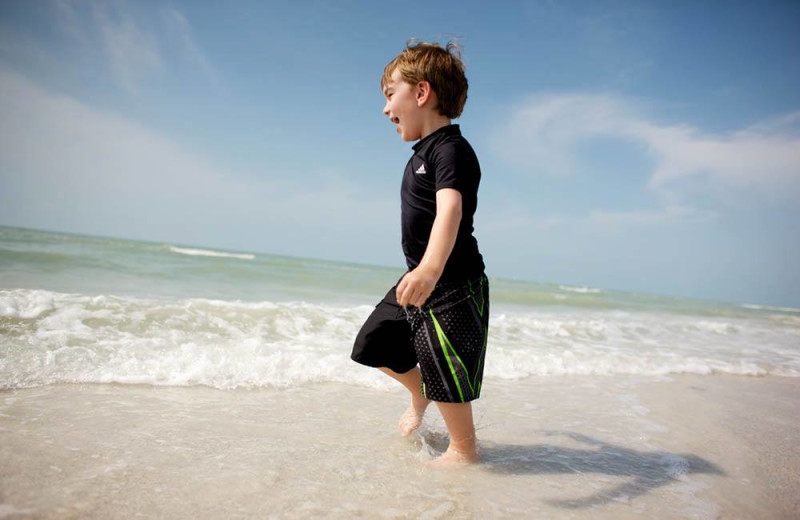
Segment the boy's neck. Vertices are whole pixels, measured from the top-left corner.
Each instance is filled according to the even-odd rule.
[[[436,112],[434,112],[424,121],[420,140],[423,139],[440,128],[447,126],[451,124],[451,119]]]

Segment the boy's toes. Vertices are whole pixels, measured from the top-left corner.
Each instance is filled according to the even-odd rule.
[[[407,436],[419,428],[422,422],[423,416],[417,413],[413,406],[410,406],[402,415],[399,422],[399,429],[402,436]]]

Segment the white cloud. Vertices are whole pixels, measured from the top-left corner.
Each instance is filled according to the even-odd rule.
[[[706,135],[690,127],[677,128],[661,127],[651,124],[641,130],[643,138],[660,160],[650,180],[652,186],[658,188],[689,177],[704,174],[712,176],[717,182],[734,187],[757,190],[777,197],[789,196],[794,197],[800,194],[800,137],[791,133],[791,128],[768,121],[725,135]],[[799,113],[794,113],[779,119],[784,123],[798,122]]]
[[[516,109],[502,128],[494,136],[494,149],[499,156],[514,163],[523,171],[561,175],[572,175],[591,166],[581,162],[576,152],[576,145],[596,137],[610,137],[626,141],[646,151],[654,162],[654,170],[641,172],[649,181],[649,186],[668,201],[688,185],[683,182],[706,176],[717,190],[734,190],[749,197],[759,193],[773,199],[795,201],[800,197],[800,137],[797,132],[800,121],[800,111],[726,134],[705,133],[689,125],[663,125],[648,119],[637,101],[620,97],[582,94],[532,97]]]
[[[93,9],[93,18],[99,32],[100,40],[108,60],[108,64],[112,74],[119,86],[130,94],[138,94],[140,82],[151,72],[161,70],[163,66],[161,55],[158,48],[154,34],[139,27],[133,17],[121,8],[109,12],[105,3],[96,3]]]
[[[628,108],[615,98],[600,96],[578,95],[554,95],[534,97],[515,109],[509,119],[494,136],[494,148],[500,156],[515,163],[523,170],[554,175],[569,175],[575,173],[579,165],[572,151],[577,143],[592,136],[607,135],[628,136],[634,130],[629,126],[636,121],[629,113]]]
[[[184,63],[192,67],[213,84],[220,85],[219,75],[196,39],[191,23],[179,10],[169,7],[160,8],[154,12],[149,12],[146,4],[137,4],[132,6],[123,0],[88,4],[65,0],[56,2],[53,14],[58,28],[66,38],[65,43],[68,49],[76,51],[70,55],[75,56],[90,70],[99,67],[107,73],[114,84],[127,94],[138,95],[147,81],[154,76],[170,71],[174,65]],[[143,16],[140,10],[151,16]]]
[[[169,8],[162,11],[163,18],[167,35],[173,35],[177,41],[179,49],[185,60],[198,68],[211,80],[216,83],[219,81],[218,74],[202,50],[194,35],[191,24],[181,12],[173,8]]]

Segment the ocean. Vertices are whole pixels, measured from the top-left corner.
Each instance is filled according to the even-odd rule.
[[[219,513],[237,517],[291,518],[364,516],[449,518],[510,517],[530,508],[547,518],[569,518],[577,509],[599,507],[592,518],[639,518],[659,512],[661,518],[715,518],[722,506],[701,492],[709,486],[691,477],[692,458],[664,451],[655,438],[670,427],[653,419],[638,390],[676,381],[746,381],[758,377],[791,382],[800,376],[800,309],[704,301],[494,277],[489,266],[492,305],[483,398],[476,403],[478,429],[488,457],[483,469],[489,502],[471,496],[471,485],[459,478],[454,488],[424,493],[374,464],[354,462],[359,456],[399,461],[395,473],[419,477],[418,460],[433,457],[446,430],[434,413],[414,441],[395,440],[394,419],[404,408],[404,392],[389,378],[349,360],[351,344],[362,322],[404,269],[288,257],[263,253],[0,227],[0,388],[5,398],[0,417],[6,448],[0,450],[6,493],[0,514],[60,518],[79,512],[81,517],[123,518],[160,511],[156,517],[191,518],[190,511],[155,496],[175,485],[195,497],[207,496],[211,489],[192,487],[192,481],[210,482],[221,469],[215,465],[189,468],[187,475],[172,475],[175,456],[211,457],[208,444],[180,445],[188,427],[220,431],[214,439],[251,446],[247,452],[219,445],[229,464],[241,465],[221,485],[229,491],[237,479],[255,490]],[[658,479],[658,486],[617,490],[617,471],[590,482],[585,459],[570,467],[574,452],[561,452],[549,441],[560,436],[565,443],[652,450],[654,459],[623,458],[639,479]],[[40,460],[41,473],[27,474],[19,455],[36,435],[86,455],[97,464],[85,466],[70,457],[58,464]],[[123,487],[107,487],[104,500],[91,501],[87,474],[111,476],[149,474],[137,489],[152,499],[143,510]],[[506,495],[506,487],[542,474],[530,469],[535,454],[559,471],[559,484],[540,485],[526,500]],[[152,425],[142,436],[119,437],[105,448],[80,439],[81,433],[113,439],[136,420]],[[23,485],[52,474],[73,484],[72,491],[34,492]],[[360,483],[376,493],[344,497],[326,487],[344,480]],[[303,482],[325,499],[301,500],[302,491],[288,482]],[[252,439],[253,431],[281,441],[267,450]],[[260,503],[257,490],[281,489],[283,493]],[[409,513],[393,496],[407,496],[417,513]],[[385,486],[392,497],[380,495],[369,484]],[[319,466],[315,458],[331,457],[337,464]],[[274,467],[252,466],[253,460],[277,462]],[[551,451],[536,442],[536,435],[547,437]],[[260,417],[265,424],[252,425],[247,413]],[[581,498],[571,497],[577,475]],[[62,431],[65,417],[75,428]],[[175,427],[177,438],[161,430]],[[534,451],[520,448],[529,439]],[[114,490],[126,500],[112,501]],[[329,454],[346,445],[345,454]],[[331,420],[333,428],[314,423]],[[526,420],[511,425],[509,417]]]

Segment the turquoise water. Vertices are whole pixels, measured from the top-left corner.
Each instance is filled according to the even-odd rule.
[[[404,272],[403,265],[395,268],[298,258],[241,251],[217,250],[186,245],[148,242],[5,227],[0,226],[0,287],[11,288],[43,289],[71,293],[166,297],[171,298],[194,297],[260,301],[287,301],[369,303],[384,293]],[[656,311],[702,316],[734,316],[749,317],[779,313],[794,316],[800,314],[800,309],[794,309],[711,302],[592,288],[492,278],[492,301],[495,306],[512,306],[524,308],[560,308]]]
[[[34,386],[58,382],[127,382],[176,385],[207,385],[222,388],[246,386],[288,386],[313,381],[333,381],[384,388],[385,381],[348,360],[352,340],[374,305],[402,274],[403,269],[294,258],[246,251],[226,251],[191,245],[147,242],[0,227],[0,387]],[[656,375],[675,373],[800,376],[800,309],[707,302],[594,288],[498,279],[490,272],[492,307],[486,377],[512,379],[555,374],[633,374]]]
[[[258,301],[266,300],[355,301],[380,291],[386,278],[398,277],[403,271],[245,252],[219,251],[197,247],[0,227],[0,286],[50,290],[88,294],[113,294],[135,296],[178,297],[196,297]]]

